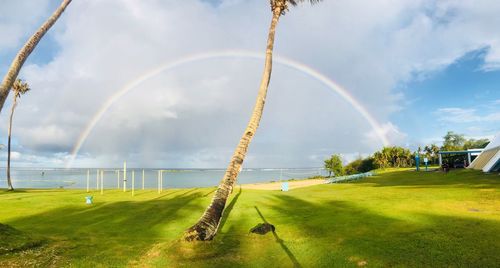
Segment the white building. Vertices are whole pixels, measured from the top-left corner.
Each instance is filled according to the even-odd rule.
[[[483,170],[483,172],[496,172],[500,171],[500,132],[486,147],[476,159],[470,164],[469,168],[479,170]]]

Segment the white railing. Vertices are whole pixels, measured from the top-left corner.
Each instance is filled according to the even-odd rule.
[[[344,182],[355,181],[366,177],[370,177],[374,175],[374,173],[372,172],[368,172],[364,173],[356,174],[346,176],[342,176],[336,177],[329,179],[326,180],[326,183],[340,183]]]

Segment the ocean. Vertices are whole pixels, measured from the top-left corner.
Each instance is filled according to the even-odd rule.
[[[74,168],[70,169],[56,168],[15,168],[10,170],[14,188],[56,188],[85,189],[87,186],[87,173],[88,175],[89,186],[92,190],[101,186],[97,176],[98,171],[104,170],[103,184],[105,189],[110,189],[123,188],[123,169],[115,168],[92,169],[82,168]],[[163,189],[172,188],[184,188],[209,187],[218,185],[224,174],[225,169],[163,169]],[[238,178],[238,184],[256,183],[305,178],[320,175],[325,175],[328,173],[322,168],[262,168],[258,169],[243,169]],[[131,188],[132,178],[132,173],[134,173],[135,180],[134,187],[138,189],[142,188],[142,178],[144,170],[144,187],[150,189],[157,189],[158,185],[158,170],[160,169],[127,169],[127,188]],[[7,188],[5,168],[0,168],[0,188]]]

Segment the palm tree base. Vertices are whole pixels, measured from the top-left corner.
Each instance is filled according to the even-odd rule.
[[[212,202],[206,210],[198,222],[194,225],[186,230],[184,234],[184,240],[189,241],[209,241],[213,239],[217,233],[224,209],[227,198],[232,187],[226,185],[222,187],[219,187],[214,195]],[[231,179],[227,179],[223,181],[231,184]]]
[[[14,188],[10,187],[12,188],[8,188],[7,191],[14,191]]]
[[[210,227],[202,222],[199,222],[193,226],[185,231],[183,238],[187,241],[209,241],[213,239],[216,234],[216,229]]]

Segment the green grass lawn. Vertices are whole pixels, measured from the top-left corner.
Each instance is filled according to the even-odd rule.
[[[7,224],[25,233],[16,239],[43,237],[43,241],[26,250],[0,253],[0,267],[13,266],[31,266],[120,267],[124,266],[193,267],[205,266],[290,267],[355,267],[359,266],[376,267],[384,266],[409,267],[500,267],[500,175],[463,170],[448,173],[430,172],[398,171],[392,170],[354,183],[321,185],[298,189],[288,192],[251,190],[235,191],[228,205],[219,233],[213,241],[189,243],[180,240],[184,229],[195,223],[209,202],[215,188],[185,189],[168,190],[159,195],[154,191],[137,191],[135,196],[115,190],[106,191],[104,195],[93,193],[95,204],[90,206],[84,204],[85,192],[80,190],[33,190],[14,192],[0,192],[0,223]],[[274,224],[277,232],[264,235],[249,234],[249,229],[263,221]]]

